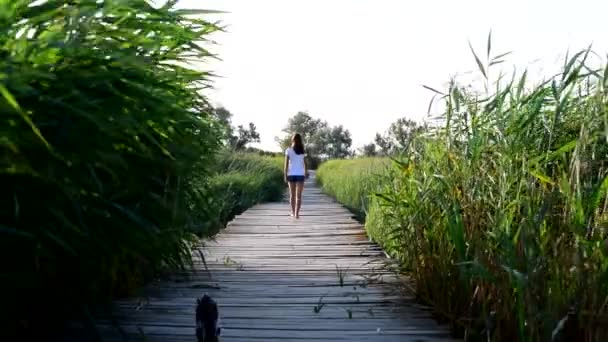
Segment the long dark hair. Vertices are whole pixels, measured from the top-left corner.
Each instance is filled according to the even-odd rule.
[[[297,133],[292,137],[292,147],[294,151],[297,155],[300,155],[305,153],[301,135]]]

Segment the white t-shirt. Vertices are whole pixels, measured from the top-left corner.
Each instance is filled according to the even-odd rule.
[[[305,176],[305,165],[304,159],[307,154],[301,154],[299,155],[290,147],[285,150],[285,155],[289,157],[288,165],[288,169],[287,176]]]

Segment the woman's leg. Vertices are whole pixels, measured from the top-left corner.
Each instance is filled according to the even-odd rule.
[[[293,216],[295,215],[296,209],[296,183],[292,182],[288,182],[290,196],[289,201],[290,201],[291,211],[290,215]]]
[[[295,217],[298,218],[299,218],[299,213],[301,208],[302,194],[304,186],[304,182],[302,182],[304,181],[295,183],[296,185],[296,200],[297,202],[295,212]]]

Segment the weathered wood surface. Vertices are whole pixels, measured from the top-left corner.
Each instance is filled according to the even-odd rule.
[[[307,182],[304,194],[301,218],[297,220],[288,216],[288,202],[257,205],[234,219],[214,241],[205,242],[202,249],[209,272],[198,257],[195,261],[196,270],[175,274],[172,279],[151,285],[145,289],[145,297],[116,301],[115,322],[108,318],[98,320],[99,329],[109,341],[131,340],[150,341],[194,341],[194,315],[195,299],[206,292],[219,303],[223,329],[221,341],[383,341],[387,342],[426,341],[451,341],[447,327],[439,325],[433,320],[429,309],[418,304],[397,285],[404,283],[387,269],[388,261],[379,247],[368,240],[362,227],[346,209],[321,192],[312,180]],[[117,332],[116,323],[121,327],[122,333]]]

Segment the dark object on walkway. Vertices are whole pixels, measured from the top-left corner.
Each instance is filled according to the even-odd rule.
[[[205,294],[201,299],[197,299],[196,316],[196,335],[198,342],[218,342],[221,330],[219,326],[219,314],[217,304],[212,298]]]
[[[553,331],[551,341],[554,342],[581,341],[584,340],[584,334],[582,334],[581,330],[578,316],[574,308],[571,308],[568,312],[566,316],[561,319],[558,323],[556,327]]]

